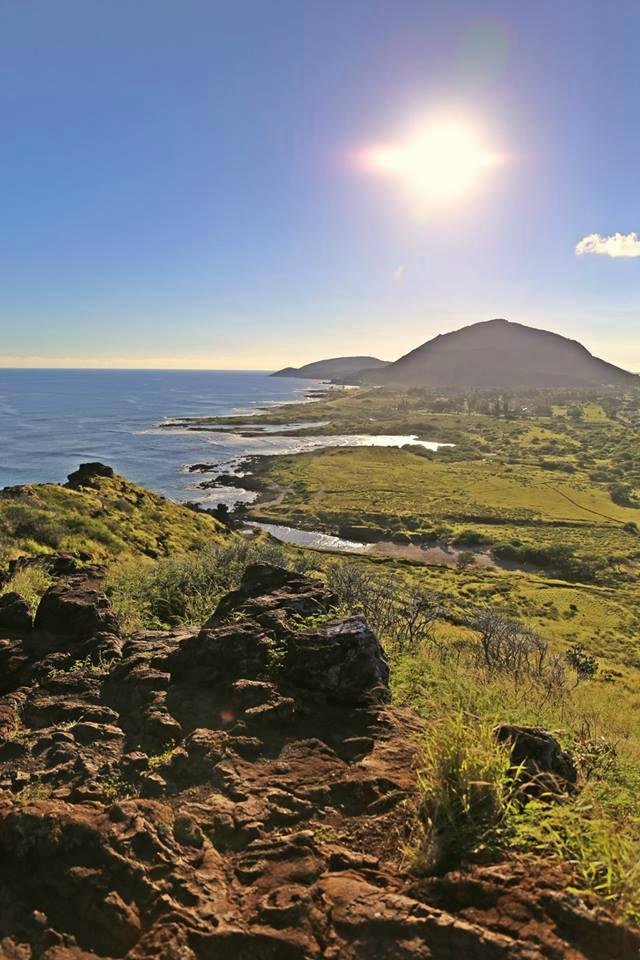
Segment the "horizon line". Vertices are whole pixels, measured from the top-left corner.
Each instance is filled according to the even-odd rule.
[[[72,367],[54,366],[50,367],[40,366],[0,366],[0,371],[26,371],[33,372],[37,371],[50,372],[54,371],[69,372],[184,372],[218,373],[222,372],[237,373],[256,373],[271,374],[277,370],[252,368],[229,368],[175,367]]]

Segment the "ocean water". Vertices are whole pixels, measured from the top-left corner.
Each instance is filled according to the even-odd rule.
[[[0,369],[0,487],[31,482],[60,482],[83,461],[102,461],[133,481],[177,500],[202,499],[194,486],[203,476],[186,473],[184,465],[203,460],[221,464],[243,452],[237,438],[188,432],[153,429],[162,421],[178,417],[250,413],[258,408],[304,399],[309,389],[318,385],[315,381],[271,377],[260,372],[200,371],[28,370]]]
[[[269,427],[257,428],[251,424],[251,414],[271,406],[304,400],[322,382],[289,378],[271,378],[267,373],[215,371],[0,370],[0,487],[23,483],[62,482],[82,462],[100,460],[131,480],[177,501],[193,500],[210,506],[222,502],[230,506],[255,499],[255,493],[228,486],[201,489],[198,484],[211,478],[211,473],[189,472],[188,465],[198,463],[210,464],[215,472],[243,472],[244,457],[307,452],[329,446],[375,446],[398,447],[415,442],[435,451],[441,444],[405,435],[371,435],[291,436],[286,433],[297,426],[280,428],[281,437]],[[253,436],[216,429],[189,430],[180,418],[241,414],[243,426],[254,430]]]

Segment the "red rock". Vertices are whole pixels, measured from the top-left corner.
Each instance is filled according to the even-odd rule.
[[[0,902],[0,957],[12,960],[157,960],[544,960],[635,960],[640,953],[640,934],[565,892],[568,877],[549,863],[507,861],[418,881],[404,873],[402,859],[421,723],[409,713],[375,705],[386,691],[386,661],[375,637],[360,617],[303,628],[299,612],[331,605],[318,582],[262,566],[249,574],[241,590],[224,602],[203,631],[142,632],[112,647],[113,661],[96,673],[81,665],[55,674],[89,622],[98,623],[106,609],[98,596],[92,615],[79,603],[74,635],[17,636],[0,649],[0,662],[16,666],[3,675],[5,693],[0,699]],[[77,587],[57,592],[57,611],[74,609]],[[240,607],[247,615],[241,623],[227,621]]]

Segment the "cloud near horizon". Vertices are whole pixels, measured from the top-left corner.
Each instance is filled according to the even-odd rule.
[[[631,258],[640,257],[640,239],[635,231],[625,235],[618,233],[606,237],[596,233],[586,236],[576,245],[575,252],[578,256],[589,254],[607,256],[611,258]]]

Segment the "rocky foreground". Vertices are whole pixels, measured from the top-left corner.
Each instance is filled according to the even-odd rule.
[[[26,604],[14,593],[0,599],[0,924],[0,956],[20,960],[88,960],[93,957],[228,960],[305,960],[309,958],[374,958],[378,960],[534,960],[541,957],[605,960],[640,956],[640,936],[565,891],[561,871],[513,861],[427,879],[411,878],[402,861],[415,818],[414,785],[419,722],[411,714],[388,707],[388,667],[382,648],[362,617],[329,621],[330,599],[317,582],[269,566],[250,567],[240,590],[227,596],[200,631],[147,632],[124,638],[99,582],[100,569],[59,563],[60,580],[43,598],[33,624]]]

